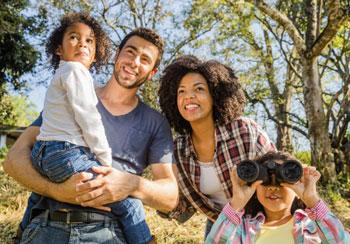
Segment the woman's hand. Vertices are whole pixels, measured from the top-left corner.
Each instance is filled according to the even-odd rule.
[[[239,211],[243,209],[255,192],[258,185],[259,185],[263,182],[261,180],[259,181],[254,182],[251,186],[248,186],[246,182],[240,179],[237,174],[237,169],[236,164],[233,169],[230,173],[231,180],[232,182],[232,198],[230,204],[232,208],[236,211]]]
[[[306,166],[308,167],[303,168],[303,175],[302,177],[297,183],[293,184],[281,183],[282,186],[285,186],[291,188],[305,204],[308,208],[313,208],[316,204],[320,199],[317,192],[316,185],[317,181],[319,180],[321,176],[320,172],[315,169],[317,168],[310,166]]]

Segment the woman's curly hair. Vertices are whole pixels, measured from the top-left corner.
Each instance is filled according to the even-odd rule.
[[[286,152],[282,152],[282,151],[275,152],[271,151],[259,157],[254,160],[255,161],[259,164],[262,164],[267,161],[274,160],[280,160],[284,161],[289,160],[296,160],[293,156]],[[260,212],[261,212],[266,216],[263,205],[258,200],[256,192],[254,194],[248,202],[245,207],[245,215],[251,215],[249,216],[254,217]],[[296,197],[294,198],[291,209],[291,214],[295,214],[293,213],[298,209],[305,209],[306,207],[302,200]]]
[[[65,32],[67,28],[77,23],[82,23],[90,27],[94,34],[96,46],[95,61],[90,68],[94,67],[99,72],[100,68],[108,62],[111,54],[111,40],[105,32],[97,21],[87,13],[83,12],[84,13],[72,13],[64,15],[60,21],[60,24],[51,34],[46,45],[46,53],[48,57],[51,57],[51,65],[55,71],[59,67],[60,57],[56,54],[57,50],[62,43]]]
[[[177,105],[177,92],[180,82],[185,75],[189,73],[199,73],[206,79],[209,89],[209,91],[213,99],[213,115],[215,123],[219,125],[225,124],[233,120],[242,115],[245,104],[245,98],[244,93],[233,70],[229,67],[215,60],[203,61],[192,55],[185,55],[174,60],[171,64],[166,67],[160,80],[159,99],[161,109],[167,118],[171,126],[180,134],[191,133],[191,128],[190,123],[183,118],[179,112]]]

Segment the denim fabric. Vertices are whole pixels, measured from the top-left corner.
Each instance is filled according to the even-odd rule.
[[[122,244],[126,243],[116,221],[99,222],[87,224],[74,224],[72,223],[68,224],[60,222],[49,221],[47,218],[48,210],[33,219],[23,233],[20,244],[41,244],[45,243],[56,244],[78,243],[85,244],[100,243],[109,244]]]
[[[138,244],[147,243],[152,239],[151,233],[149,228],[145,220],[145,214],[143,206],[141,200],[129,197],[122,201],[116,202],[110,205],[112,213],[116,216],[119,217],[118,220],[121,220],[121,224],[124,232],[125,237],[128,243]]]
[[[31,214],[32,210],[35,205],[35,204],[39,202],[42,196],[38,194],[34,193],[32,193],[30,197],[28,199],[27,204],[27,208],[26,208],[21,222],[20,225],[21,230],[23,231],[30,222],[31,218],[32,218]]]
[[[74,174],[78,172],[88,171],[94,166],[102,166],[96,159],[93,153],[91,153],[89,149],[85,147],[75,145],[68,142],[54,141],[37,141],[34,145],[31,157],[33,166],[43,175],[47,177],[52,181],[58,183],[62,182],[66,180]]]
[[[37,141],[32,150],[32,162],[35,168],[42,174],[48,177],[51,181],[59,183],[66,180],[74,174],[79,172],[86,171],[91,172],[91,166],[102,166],[96,159],[93,153],[90,152],[88,148],[72,144],[68,142],[50,141]],[[145,221],[145,215],[143,206],[140,200],[129,197],[121,201],[110,204],[112,214],[116,216],[122,227],[126,240],[130,243],[147,243],[152,237],[148,226]],[[36,203],[39,201],[41,196],[33,193],[28,201],[28,205],[21,223],[21,228],[24,229],[28,224],[30,220],[31,211]],[[65,208],[63,204],[61,208]]]

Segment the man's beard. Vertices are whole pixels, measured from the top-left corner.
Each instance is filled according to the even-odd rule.
[[[114,70],[113,74],[115,78],[115,79],[120,86],[127,89],[132,89],[137,88],[141,86],[146,82],[148,77],[149,77],[150,71],[149,73],[145,75],[145,77],[135,81],[133,84],[128,85],[124,84],[119,81],[118,76],[116,70]]]

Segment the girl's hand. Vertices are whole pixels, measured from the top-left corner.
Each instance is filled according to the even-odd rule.
[[[302,177],[297,183],[293,184],[281,183],[282,186],[285,186],[291,188],[305,204],[308,208],[313,208],[316,204],[320,199],[317,192],[316,188],[316,184],[318,180],[319,180],[321,176],[320,172],[315,169],[317,168],[310,166],[306,166],[308,167],[303,168],[303,175]]]
[[[249,186],[242,180],[238,177],[237,173],[237,169],[236,165],[235,165],[230,173],[230,175],[232,183],[232,198],[230,204],[232,208],[236,211],[239,211],[243,209],[255,192],[258,185],[259,185],[263,182],[261,180],[259,181],[254,182],[251,186]]]

